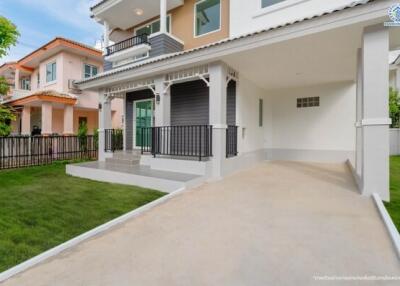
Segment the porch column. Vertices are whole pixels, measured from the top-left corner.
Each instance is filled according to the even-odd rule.
[[[166,77],[162,76],[155,80],[155,90],[157,94],[156,98],[155,111],[155,126],[169,126],[170,124],[170,119],[171,99],[170,90],[169,86],[166,90],[166,87],[164,83],[165,78]],[[159,98],[159,102],[157,102],[158,97]]]
[[[358,49],[357,58],[357,81],[356,88],[357,86],[356,93],[356,145],[355,166],[356,172],[361,181],[362,175],[362,127],[361,123],[362,119],[362,110],[363,102],[362,104],[363,92],[363,76],[362,55],[363,57],[362,49]],[[357,183],[360,184],[360,181]],[[361,186],[358,187],[361,188]]]
[[[31,133],[31,107],[29,106],[23,106],[21,122],[21,134],[24,135],[30,135]]]
[[[221,62],[217,62],[209,65],[210,86],[209,87],[209,121],[213,128],[213,140],[212,144],[213,148],[212,167],[212,177],[219,180],[223,175],[223,162],[226,158],[226,133],[227,123],[226,119],[227,99],[227,90],[226,86],[227,72],[227,68],[225,64]]]
[[[167,0],[160,0],[160,33],[167,33]]]
[[[50,102],[43,102],[41,107],[42,109],[41,117],[42,125],[42,135],[50,135],[53,133],[52,126],[52,103]]]
[[[65,105],[64,108],[64,121],[63,126],[64,124],[63,130],[63,134],[66,135],[72,135],[74,134],[73,125],[73,119],[74,109],[72,105]]]
[[[126,151],[127,149],[127,135],[126,128],[127,130],[126,117],[126,92],[123,97],[122,117],[123,123],[122,121],[123,129],[123,151]]]
[[[99,118],[98,141],[98,145],[99,151],[98,149],[99,154],[98,159],[100,161],[105,161],[106,157],[108,157],[105,151],[105,129],[111,129],[112,127],[111,116],[111,101],[105,93],[102,90],[99,95]]]
[[[389,200],[389,125],[391,124],[388,109],[389,69],[388,61],[389,45],[389,31],[383,24],[379,24],[365,28],[362,41],[363,52],[362,55],[363,66],[362,105],[362,119],[361,123],[362,127],[362,193],[366,195],[370,195],[377,192],[383,200]]]

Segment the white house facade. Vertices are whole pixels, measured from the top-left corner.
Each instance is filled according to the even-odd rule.
[[[255,0],[243,2],[238,0],[166,1],[122,1],[104,0],[92,8],[93,17],[105,27],[105,42],[121,40],[105,49],[106,71],[91,78],[77,82],[81,89],[99,91],[100,102],[99,163],[68,167],[68,173],[94,179],[135,184],[169,190],[179,186],[167,178],[185,174],[195,182],[217,179],[265,160],[286,160],[336,163],[348,162],[362,194],[367,195],[378,192],[384,200],[389,200],[389,135],[388,96],[389,76],[388,53],[400,45],[399,29],[385,27],[384,22],[389,21],[388,9],[397,2],[391,0],[371,1],[340,1],[304,0],[269,1]],[[123,98],[125,105],[123,144],[117,147],[110,123],[110,103],[115,98]],[[189,24],[182,29],[181,16]],[[127,18],[130,11],[135,11],[136,16]]]

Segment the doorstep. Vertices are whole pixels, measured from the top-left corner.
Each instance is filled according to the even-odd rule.
[[[102,162],[96,161],[94,162],[90,162],[75,164],[70,164],[66,166],[66,170],[67,174],[74,176],[98,181],[136,186],[158,190],[163,192],[170,193],[181,189],[190,188],[198,185],[205,181],[205,177],[197,175],[178,172],[174,172],[155,170],[152,169],[148,166],[140,165],[128,166],[112,164],[107,162]]]

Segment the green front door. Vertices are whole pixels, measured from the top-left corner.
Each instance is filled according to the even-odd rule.
[[[151,140],[150,136],[145,136],[151,134],[150,130],[146,129],[142,130],[144,128],[148,127],[152,127],[153,111],[153,100],[147,100],[145,101],[139,101],[135,102],[136,125],[136,146],[141,147],[142,145],[147,146],[151,146]]]

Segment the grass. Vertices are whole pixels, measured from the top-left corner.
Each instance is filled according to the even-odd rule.
[[[394,156],[390,158],[390,194],[391,198],[390,199],[390,203],[384,203],[388,211],[398,230],[400,231],[400,156]]]
[[[135,187],[104,183],[72,177],[65,174],[65,164],[58,163],[52,165],[15,170],[0,171],[0,272],[1,272],[51,248],[110,220],[163,196],[162,192]]]

